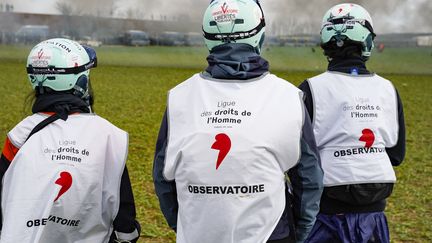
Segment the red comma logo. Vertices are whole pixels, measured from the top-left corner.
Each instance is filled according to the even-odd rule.
[[[38,52],[38,59],[41,59],[43,55],[44,54],[43,49],[39,49],[41,50]]]
[[[58,178],[55,182],[55,184],[62,186],[57,196],[54,201],[54,202],[58,200],[66,191],[68,191],[72,184],[72,177],[70,173],[64,171],[60,173],[60,178]]]
[[[226,1],[221,8],[223,13],[225,13],[223,14],[227,13],[228,9],[228,4],[227,6]]]
[[[373,131],[371,129],[367,129],[367,128],[362,130],[362,135],[359,139],[359,141],[365,142],[365,147],[367,148],[369,148],[373,145],[375,138]]]
[[[211,147],[212,149],[219,150],[219,152],[216,165],[216,170],[217,170],[230,150],[231,146],[231,141],[228,135],[224,134],[225,133],[220,133],[215,136],[215,140],[216,140]]]

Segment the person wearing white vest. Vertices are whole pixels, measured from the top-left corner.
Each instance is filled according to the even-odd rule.
[[[304,81],[299,87],[305,94],[305,104],[311,120],[324,172],[324,188],[320,205],[320,211],[313,229],[306,242],[314,243],[337,242],[349,243],[370,242],[389,242],[389,232],[385,215],[386,198],[391,195],[396,178],[393,168],[401,163],[405,155],[405,130],[403,110],[401,100],[395,88],[391,82],[368,70],[365,63],[371,55],[375,37],[372,20],[368,12],[359,5],[347,3],[334,6],[324,15],[321,32],[321,45],[329,61],[328,71]]]
[[[210,53],[207,58],[209,65],[205,71],[194,75],[169,91],[166,111],[162,121],[156,146],[153,173],[156,194],[159,199],[161,209],[169,225],[176,233],[177,243],[276,243],[303,242],[314,224],[322,189],[322,172],[310,122],[302,101],[302,92],[290,83],[268,72],[269,63],[259,55],[264,38],[265,19],[258,1],[250,0],[216,0],[211,2],[204,15],[203,26],[205,41]],[[290,184],[286,183],[289,176]]]
[[[0,161],[1,197],[0,243],[22,242],[27,243],[87,243],[136,242],[140,233],[140,224],[136,221],[135,205],[127,169],[125,164],[128,150],[128,134],[92,112],[93,98],[89,77],[89,69],[97,66],[96,54],[94,50],[70,40],[58,38],[41,42],[32,49],[27,59],[27,73],[35,94],[35,99],[32,109],[33,115],[29,116],[19,123],[8,133]]]

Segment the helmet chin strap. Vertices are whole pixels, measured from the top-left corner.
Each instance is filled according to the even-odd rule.
[[[84,100],[87,100],[89,98],[89,94],[88,90],[86,90],[81,87],[77,85],[75,85],[73,89],[75,90],[74,93],[75,95]]]
[[[37,86],[39,90],[39,94],[44,94],[44,88],[43,84],[48,78],[45,76],[43,76],[43,80],[42,81],[38,81],[38,86]],[[35,79],[37,79],[36,76]]]
[[[73,94],[83,100],[90,106],[90,101],[89,84],[89,80],[87,76],[83,75],[81,75],[78,79],[73,88]]]
[[[256,46],[255,49],[257,53],[257,54],[261,54],[261,49],[265,39],[265,33],[262,34],[264,35],[262,35],[258,45],[257,44],[257,48]]]

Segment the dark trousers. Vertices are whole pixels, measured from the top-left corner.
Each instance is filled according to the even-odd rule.
[[[266,242],[268,243],[295,243],[295,239],[294,241],[291,237],[287,237],[287,238],[276,240],[272,240]]]

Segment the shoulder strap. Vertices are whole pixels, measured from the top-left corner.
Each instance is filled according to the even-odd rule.
[[[69,110],[69,108],[65,108],[67,109],[64,109],[59,112],[57,112],[54,114],[45,119],[35,126],[30,133],[27,138],[26,141],[33,135],[39,131],[43,129],[43,128],[59,119],[61,119],[65,121],[67,120],[69,114],[78,111],[76,110]]]
[[[61,116],[57,113],[55,113],[42,121],[34,127],[28,136],[26,140],[26,141],[34,134],[41,130],[48,125],[57,120],[61,118]]]

